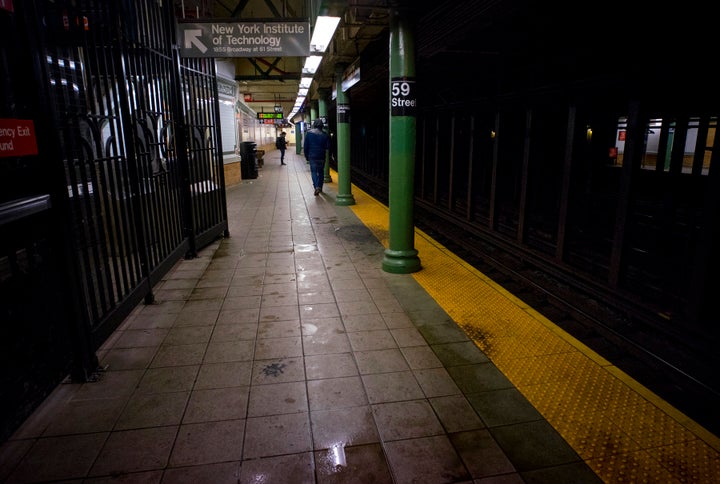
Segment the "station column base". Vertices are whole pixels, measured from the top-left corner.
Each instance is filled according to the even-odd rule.
[[[347,206],[354,205],[357,203],[356,202],[353,195],[351,194],[338,194],[336,197],[335,205],[342,206]]]
[[[398,274],[407,274],[417,272],[422,268],[417,250],[409,250],[401,251],[386,249],[382,264],[382,269],[386,272]]]

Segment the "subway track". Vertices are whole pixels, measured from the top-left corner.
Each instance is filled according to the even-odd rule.
[[[452,224],[447,219],[416,207],[416,225],[471,265],[523,301],[564,330],[582,342],[682,412],[716,435],[720,435],[720,424],[716,409],[720,407],[720,390],[712,373],[718,361],[717,356],[700,353],[679,335],[657,330],[646,317],[620,304],[613,306],[612,301],[602,300],[588,293],[579,285],[573,285],[571,280],[562,280],[525,258],[523,254],[495,245]]]
[[[592,349],[679,410],[716,435],[720,435],[720,418],[716,415],[720,404],[720,381],[713,370],[720,364],[720,355],[698,349],[698,345],[681,332],[659,331],[651,318],[624,302],[598,297],[568,278],[561,278],[537,264],[533,264],[524,253],[512,250],[512,246],[495,244],[491,240],[468,232],[445,215],[416,204],[414,213],[416,226],[452,251],[470,265],[531,306],[539,313]],[[387,204],[387,186],[377,179],[368,179],[354,174],[354,183],[380,201]]]

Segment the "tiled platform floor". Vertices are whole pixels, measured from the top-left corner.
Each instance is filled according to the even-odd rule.
[[[126,483],[437,483],[603,482],[412,276],[388,274],[380,269],[384,248],[350,208],[334,205],[335,183],[326,183],[324,194],[314,197],[306,161],[290,151],[283,167],[276,152],[267,154],[258,178],[228,189],[229,237],[204,248],[196,259],[179,262],[156,288],[156,305],[140,305],[98,353],[107,368],[99,382],[61,385],[51,397],[0,450],[1,482]]]

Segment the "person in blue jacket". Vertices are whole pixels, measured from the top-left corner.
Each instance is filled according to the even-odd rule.
[[[311,129],[306,132],[304,143],[304,155],[310,166],[311,176],[314,189],[314,195],[317,197],[322,190],[324,179],[324,166],[326,158],[326,154],[329,148],[329,135],[323,131],[323,122],[320,118],[313,121]]]

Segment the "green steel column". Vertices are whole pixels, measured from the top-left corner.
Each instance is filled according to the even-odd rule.
[[[296,154],[299,155],[301,154],[303,149],[302,145],[303,135],[302,130],[303,126],[303,122],[301,117],[301,121],[295,124],[295,128],[296,150]]]
[[[308,130],[312,128],[312,124],[315,119],[317,119],[317,110],[315,106],[315,103],[308,101],[308,107],[309,109],[308,118],[306,121],[306,130]],[[306,164],[310,165],[309,164],[309,160],[306,160]]]
[[[409,10],[390,7],[389,66],[390,79],[389,166],[389,246],[385,251],[382,266],[383,270],[390,273],[405,274],[420,271],[421,265],[417,250],[414,247],[414,219],[413,215],[416,126],[416,113],[417,103],[415,81],[415,54],[414,33]]]
[[[351,192],[350,169],[350,105],[348,95],[342,91],[342,84],[343,74],[346,66],[340,63],[335,65],[335,74],[337,121],[337,152],[338,192],[335,204],[345,206],[356,204],[354,197]]]
[[[329,127],[327,117],[327,100],[330,93],[330,89],[326,88],[319,88],[318,91],[319,98],[318,99],[318,110],[319,118],[322,119],[329,132]],[[324,167],[324,182],[332,182],[331,175],[330,177],[329,162],[330,150],[327,151]]]

